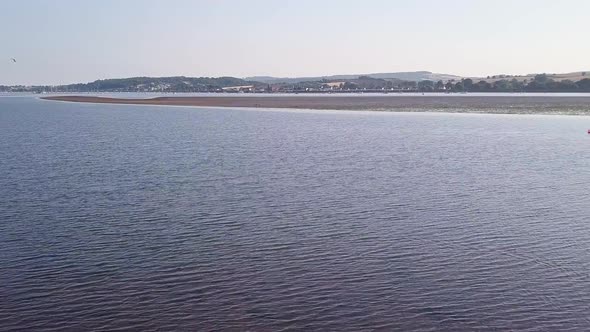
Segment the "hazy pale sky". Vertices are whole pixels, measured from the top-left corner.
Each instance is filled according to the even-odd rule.
[[[91,81],[104,78],[139,76],[234,76],[241,77],[259,75],[284,76],[311,76],[423,70],[469,76],[590,70],[590,44],[588,34],[590,27],[590,0],[420,0],[347,1],[343,0],[249,0],[155,1],[111,0],[91,1],[69,0],[3,0],[0,6],[0,84],[58,84]]]

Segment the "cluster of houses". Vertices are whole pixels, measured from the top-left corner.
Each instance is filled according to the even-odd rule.
[[[380,86],[364,87],[353,82],[343,81],[339,81],[337,82],[307,82],[303,84],[289,84],[285,83],[249,85],[231,86],[222,88],[217,92],[232,93],[286,93],[309,92],[325,93],[336,92],[389,92],[412,91],[416,91],[417,87],[416,85],[378,87]]]

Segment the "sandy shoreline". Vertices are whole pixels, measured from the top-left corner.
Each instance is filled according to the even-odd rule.
[[[258,108],[277,108],[331,110],[388,110],[395,111],[412,110],[416,111],[443,110],[453,110],[469,112],[512,113],[539,113],[543,114],[567,111],[573,114],[590,114],[590,97],[569,97],[557,98],[553,97],[503,96],[410,96],[397,95],[393,96],[246,96],[209,96],[187,97],[161,97],[146,99],[113,98],[90,96],[60,96],[44,97],[40,99],[59,101],[87,103],[97,103],[143,105],[197,106],[204,107],[235,107]]]

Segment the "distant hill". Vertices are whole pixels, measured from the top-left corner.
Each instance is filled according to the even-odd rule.
[[[560,74],[494,75],[483,77],[461,77],[456,75],[442,74],[425,71],[409,72],[377,73],[362,75],[338,75],[314,77],[297,77],[287,78],[264,76],[248,77],[244,79],[233,77],[187,77],[183,76],[163,77],[137,77],[97,80],[92,82],[55,86],[0,86],[0,92],[33,92],[37,93],[52,92],[214,92],[282,92],[286,93],[295,92],[352,92],[356,91],[371,92],[393,91],[486,92],[590,92],[590,71],[584,71]]]
[[[439,80],[447,81],[452,79],[461,80],[461,76],[434,73],[427,71],[418,71],[414,72],[403,72],[383,73],[339,75],[308,77],[282,77],[260,76],[248,77],[244,80],[266,83],[268,84],[287,83],[294,83],[316,81],[326,80],[331,81],[345,80],[354,79],[362,76],[380,79],[406,81],[414,81],[416,82],[426,80],[438,81]]]

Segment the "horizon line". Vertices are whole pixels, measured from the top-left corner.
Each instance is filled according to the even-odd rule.
[[[213,76],[161,75],[152,76],[148,75],[142,75],[122,76],[106,78],[99,78],[92,80],[52,84],[42,83],[10,84],[0,83],[0,86],[60,86],[78,84],[85,84],[103,80],[111,80],[137,78],[172,78],[176,77],[197,78],[224,78],[222,77],[234,78],[246,80],[249,78],[262,78],[285,79],[316,78],[326,78],[334,76],[364,76],[388,74],[417,73],[428,73],[438,75],[444,75],[453,76],[464,79],[469,78],[490,78],[494,76],[499,76],[503,75],[511,77],[517,77],[537,75],[541,74],[552,75],[565,75],[569,74],[590,72],[590,70],[582,70],[563,72],[538,72],[522,74],[511,74],[507,73],[484,75],[479,76],[451,74],[442,72],[438,72],[426,70],[417,70],[413,71],[389,71],[355,74],[337,74],[315,75],[287,76],[258,75],[238,76],[225,75]]]

